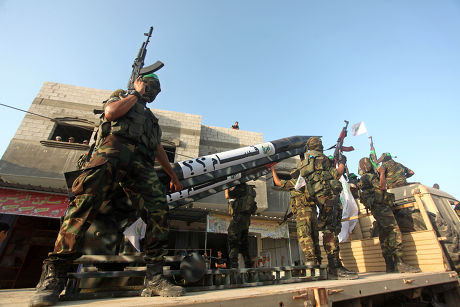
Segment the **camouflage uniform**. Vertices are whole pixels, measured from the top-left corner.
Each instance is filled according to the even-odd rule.
[[[153,166],[156,152],[160,143],[161,133],[157,118],[153,114],[144,104],[138,102],[119,120],[111,122],[105,119],[101,125],[99,131],[101,138],[97,145],[97,149],[81,175],[74,182],[72,188],[75,199],[70,203],[53,250],[48,259],[75,259],[81,255],[79,242],[98,211],[110,202],[119,187],[123,189],[140,216],[147,225],[144,249],[145,260],[152,263],[162,261],[168,241],[168,229],[166,217],[168,210],[168,206],[165,200],[164,187],[159,181]],[[109,104],[126,96],[126,92],[120,90],[115,92],[107,102]],[[127,121],[143,117],[144,122],[133,125]],[[131,128],[135,133],[128,132]]]
[[[385,172],[385,176],[388,189],[395,188],[407,185],[406,178],[410,177],[414,172],[403,165],[397,162],[390,158],[390,159],[383,161],[381,167]]]
[[[313,200],[320,210],[319,225],[320,230],[323,230],[323,245],[328,256],[338,257],[339,251],[338,239],[337,236],[341,229],[341,224],[339,221],[341,218],[342,207],[339,194],[342,188],[340,182],[336,180],[337,170],[331,164],[328,158],[321,151],[310,150],[305,160],[299,163],[298,168],[302,176],[307,180],[306,189],[310,195],[313,195]],[[334,189],[330,184],[332,182]]]
[[[103,113],[97,136],[96,149],[89,162],[85,165],[84,157],[79,160],[84,168],[82,172],[73,182],[72,193],[76,196],[70,202],[56,241],[54,249],[43,263],[42,274],[34,295],[30,301],[30,306],[34,307],[54,305],[58,301],[59,295],[64,288],[67,280],[67,273],[72,267],[72,261],[81,255],[84,235],[98,213],[116,197],[121,188],[128,197],[140,216],[147,225],[144,248],[145,258],[147,265],[145,285],[141,295],[146,296],[160,295],[165,296],[179,296],[185,294],[182,287],[173,285],[162,277],[162,262],[168,242],[168,230],[166,217],[168,210],[163,187],[154,170],[154,159],[160,145],[161,131],[158,120],[146,106],[146,102],[152,102],[160,91],[160,85],[156,75],[151,74],[141,79],[136,79],[135,83],[144,85],[145,92],[142,96],[136,91],[132,93],[138,100],[128,99],[135,104],[123,115],[112,121],[107,120]],[[122,90],[116,90],[104,105],[104,109],[109,104],[125,98],[128,94]]]
[[[378,176],[374,173],[364,173],[361,177],[358,183],[359,193],[359,198],[361,202],[366,208],[371,210],[372,214],[380,226],[379,238],[383,256],[386,257],[390,257],[394,255],[402,256],[402,236],[391,208],[393,205],[394,194],[385,191],[380,189]]]
[[[331,278],[348,279],[354,279],[358,278],[357,274],[344,268],[339,257],[339,247],[338,234],[341,228],[342,205],[340,201],[340,193],[342,189],[341,183],[337,180],[338,172],[327,156],[323,154],[323,146],[320,138],[316,137],[310,137],[306,145],[307,150],[305,160],[301,161],[297,166],[301,176],[305,178],[306,182],[305,190],[311,197],[320,210],[319,225],[319,229],[323,231],[323,245],[328,258],[328,271]]]
[[[281,184],[280,188],[290,192],[290,203],[291,211],[296,217],[296,224],[299,244],[305,255],[305,260],[308,262],[312,262],[321,263],[321,253],[319,245],[317,211],[315,202],[307,199],[303,188],[295,191],[296,179],[291,179],[289,180],[281,180]]]
[[[391,208],[394,206],[394,194],[390,193],[380,188],[380,183],[379,176],[375,174],[374,169],[369,158],[361,158],[359,165],[359,173],[361,177],[357,185],[359,189],[359,198],[362,204],[368,209],[370,209],[379,226],[379,238],[382,254],[385,260],[387,272],[416,272],[420,271],[402,262],[402,235]]]
[[[228,230],[228,240],[229,260],[231,268],[238,268],[238,253],[242,253],[246,267],[252,267],[253,265],[249,255],[248,231],[250,223],[250,216],[256,212],[257,208],[256,202],[254,201],[256,192],[253,187],[246,184],[247,183],[242,183],[228,190],[228,195],[231,200],[229,200],[229,211],[232,216],[232,220],[229,225]]]

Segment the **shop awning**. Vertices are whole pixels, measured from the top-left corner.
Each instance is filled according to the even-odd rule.
[[[55,218],[59,218],[65,213],[69,201],[68,196],[60,194],[54,194],[20,190],[4,188],[0,188],[0,214],[9,214],[20,215],[35,216]]]

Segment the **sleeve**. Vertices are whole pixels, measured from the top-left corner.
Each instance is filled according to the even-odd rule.
[[[289,191],[294,189],[295,185],[295,180],[293,179],[289,180],[281,180],[281,187],[279,187],[283,190]]]
[[[336,168],[335,167],[331,167],[329,170],[329,172],[333,178],[334,179],[336,179],[337,178],[339,174]]]
[[[414,173],[412,170],[404,166],[405,173],[405,177],[407,178],[411,177]]]
[[[127,92],[121,89],[117,89],[119,90],[114,91],[111,95],[109,99],[105,102],[104,107],[105,109],[105,106],[113,102],[118,101],[127,96]]]

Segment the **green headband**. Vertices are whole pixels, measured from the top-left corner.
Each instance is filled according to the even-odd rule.
[[[159,79],[157,75],[153,73],[150,73],[152,74],[148,74],[141,77],[144,78],[153,78],[159,80]]]

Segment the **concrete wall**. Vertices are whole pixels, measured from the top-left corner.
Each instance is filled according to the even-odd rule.
[[[195,157],[199,156],[201,128],[202,130],[201,121],[201,116],[197,115],[177,112],[155,109],[151,109],[154,114],[158,117],[162,132],[162,139],[176,141],[180,144],[176,147],[176,154],[175,161],[181,161],[191,157]]]

